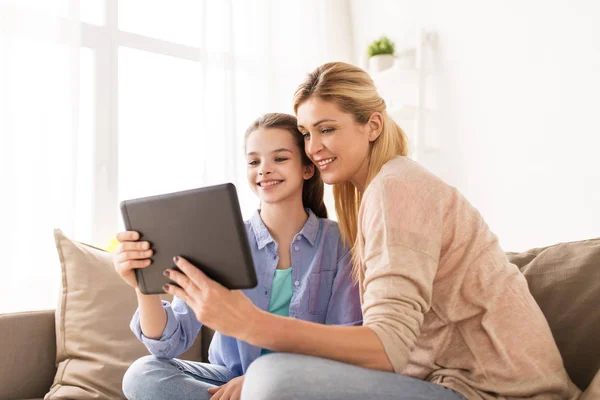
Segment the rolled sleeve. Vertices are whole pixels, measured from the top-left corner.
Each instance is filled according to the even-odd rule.
[[[365,213],[362,224],[364,235],[364,247],[362,257],[364,267],[363,294],[363,305],[364,325],[370,328],[377,334],[396,373],[400,373],[404,368],[419,336],[425,313],[430,310],[434,279],[437,269],[440,250],[441,218],[434,205],[430,205],[427,198],[415,198],[408,187],[399,187],[392,182],[374,181],[375,186],[368,197],[364,199]]]
[[[193,343],[200,329],[201,325],[197,320],[192,310],[181,299],[174,297],[172,304],[166,301],[162,302],[167,318],[167,322],[160,339],[153,339],[146,337],[141,331],[139,308],[135,313],[130,324],[130,328],[137,338],[144,344],[151,354],[159,358],[173,358],[178,356],[187,350]]]

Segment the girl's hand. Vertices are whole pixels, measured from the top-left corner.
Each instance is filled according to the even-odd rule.
[[[164,270],[165,275],[180,286],[165,284],[165,291],[182,299],[193,310],[198,321],[223,334],[243,340],[251,333],[256,314],[261,312],[240,290],[230,290],[209,278],[200,270],[182,257],[174,257],[174,262],[181,272],[171,269]]]
[[[244,379],[244,374],[231,380],[226,384],[221,386],[208,389],[208,392],[213,395],[210,400],[238,400],[240,399],[242,387]]]
[[[113,264],[116,271],[127,284],[134,288],[138,288],[134,270],[136,268],[145,268],[151,264],[150,258],[153,253],[148,242],[144,241],[138,241],[139,237],[139,233],[135,231],[125,231],[117,234],[118,246],[113,257]]]

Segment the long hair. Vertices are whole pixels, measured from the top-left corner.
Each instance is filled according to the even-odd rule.
[[[311,98],[315,97],[325,101],[333,102],[344,112],[352,115],[355,123],[366,124],[374,112],[380,112],[383,116],[383,128],[381,133],[375,141],[370,144],[367,182],[367,186],[377,174],[386,162],[399,155],[404,156],[408,154],[408,143],[404,132],[387,113],[385,101],[380,97],[370,76],[362,69],[350,64],[339,62],[332,62],[320,66],[310,73],[302,84],[297,87],[292,103],[296,114],[299,106]],[[332,185],[338,221],[342,237],[345,243],[352,246],[354,263],[353,274],[357,281],[359,276],[357,237],[359,209],[363,194],[349,181]]]
[[[252,133],[258,129],[263,128],[278,128],[286,130],[291,134],[298,149],[301,155],[302,165],[307,166],[313,165],[305,152],[304,139],[297,126],[297,120],[295,116],[282,113],[267,113],[255,120],[248,128],[245,133],[245,143]],[[314,170],[313,176],[309,179],[304,181],[302,191],[302,199],[303,207],[311,209],[316,216],[320,218],[327,218],[327,210],[324,201],[324,184],[320,172],[316,166],[313,166]]]

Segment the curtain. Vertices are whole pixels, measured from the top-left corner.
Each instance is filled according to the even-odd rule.
[[[236,184],[244,217],[248,217],[258,203],[246,182],[243,146],[243,132],[254,119],[266,112],[292,112],[291,102],[294,89],[311,70],[325,61],[352,61],[349,1],[222,0],[155,2],[124,0],[71,1],[0,0],[0,207],[2,275],[8,284],[1,293],[0,312],[54,308],[59,288],[60,267],[53,240],[53,229],[58,228],[70,237],[100,247],[106,247],[115,233],[123,228],[117,204],[124,199],[168,192],[229,181]]]

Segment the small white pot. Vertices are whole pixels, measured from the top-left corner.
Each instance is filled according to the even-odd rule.
[[[369,58],[369,72],[375,73],[380,72],[392,66],[394,62],[394,56],[390,54],[379,54],[381,55],[376,55]]]

